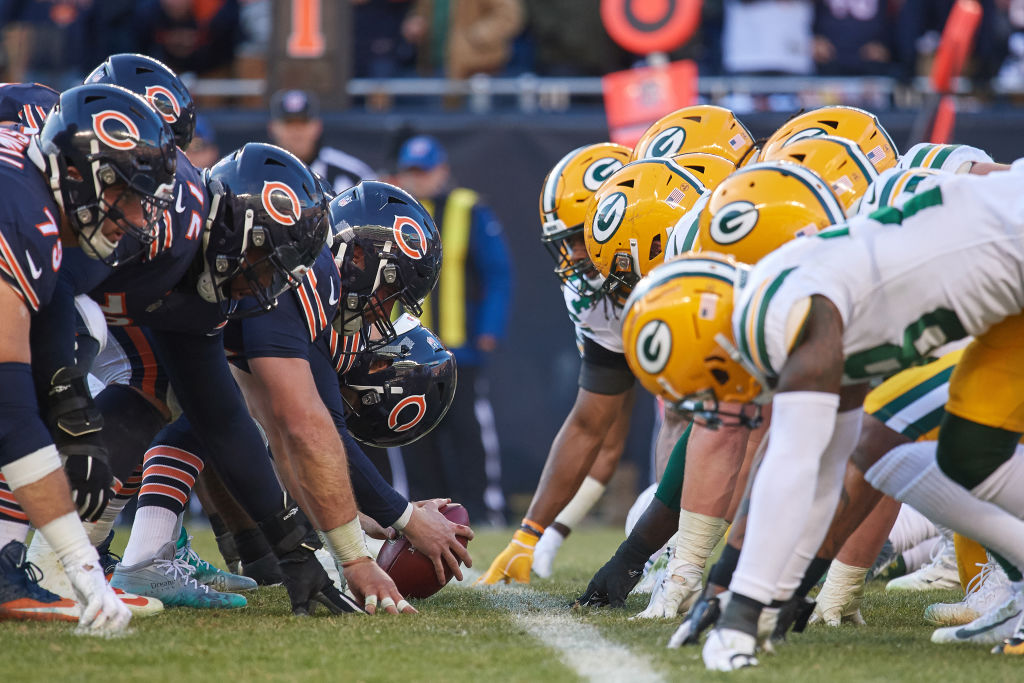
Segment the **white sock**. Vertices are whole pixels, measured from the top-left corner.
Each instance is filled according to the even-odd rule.
[[[808,566],[817,553],[826,536],[843,489],[843,484],[847,463],[858,442],[862,423],[863,410],[859,409],[838,414],[832,438],[822,457],[815,488],[814,501],[799,541],[777,584],[774,599],[779,600],[788,600],[799,586]]]
[[[898,516],[888,538],[897,553],[905,553],[927,540],[935,537],[937,533],[935,525],[911,505],[902,504]]]
[[[0,548],[6,546],[9,542],[14,541],[24,544],[26,541],[30,525],[26,522],[4,520],[0,520]]]
[[[708,557],[721,540],[729,526],[729,522],[724,519],[692,512],[682,509],[679,518],[678,532],[675,539],[674,550],[674,558],[704,569]]]
[[[98,555],[96,550],[90,542],[79,518],[77,512],[70,512],[40,527],[38,531],[57,555],[65,568],[75,567],[90,563],[98,564]]]
[[[915,571],[931,560],[932,553],[935,549],[936,545],[944,542],[943,537],[937,535],[923,541],[913,547],[902,552],[905,567],[908,574]]]
[[[554,521],[571,530],[578,526],[603,494],[606,486],[596,479],[588,475],[581,484],[575,495],[556,517]]]
[[[1019,445],[1016,453],[983,481],[970,491],[979,498],[994,503],[1004,510],[1018,517],[1024,517],[1024,453]]]
[[[938,524],[945,525],[991,549],[1001,554],[1017,567],[1024,567],[1024,521],[1009,513],[993,503],[980,500],[969,491],[945,475],[934,462],[904,490],[897,492],[897,498],[914,505],[918,510]]]
[[[152,505],[139,508],[136,513],[129,540],[124,552],[122,563],[127,566],[135,565],[155,557],[162,546],[168,542],[174,540],[173,535],[178,524],[178,518],[176,514],[162,507]]]

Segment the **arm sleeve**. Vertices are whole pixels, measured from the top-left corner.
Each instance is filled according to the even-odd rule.
[[[478,205],[473,208],[471,251],[476,266],[479,270],[483,291],[476,324],[475,336],[490,335],[502,340],[505,334],[510,305],[512,282],[511,262],[503,234],[502,226],[490,209],[484,206]]]

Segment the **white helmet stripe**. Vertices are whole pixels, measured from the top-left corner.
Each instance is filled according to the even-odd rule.
[[[547,179],[542,192],[542,207],[545,222],[555,221],[556,217],[554,214],[557,195],[558,182],[565,168],[579,152],[588,146],[583,146],[573,150],[567,154],[559,161],[548,175]]]

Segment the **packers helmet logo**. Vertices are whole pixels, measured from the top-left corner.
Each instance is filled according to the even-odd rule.
[[[156,85],[152,85],[146,87],[145,98],[150,104],[168,124],[172,124],[177,121],[181,114],[181,107],[177,99],[170,90],[162,86]]]
[[[425,231],[417,221],[407,216],[396,216],[393,225],[393,231],[398,248],[408,257],[419,260],[426,254],[427,242]]]
[[[748,201],[736,201],[723,206],[710,220],[710,236],[716,243],[725,245],[735,243],[751,232],[757,224],[759,213],[754,204]]]
[[[665,369],[671,353],[672,345],[671,332],[667,323],[659,318],[648,322],[642,327],[637,337],[636,346],[636,357],[642,370],[651,375],[657,375]]]
[[[686,130],[678,126],[674,126],[664,130],[654,137],[648,147],[643,158],[658,158],[671,157],[677,154],[684,144],[686,137]]]
[[[623,163],[618,159],[609,157],[605,157],[592,162],[586,169],[583,175],[583,184],[586,189],[592,192],[596,192],[600,188],[601,184],[617,171],[623,167]]]
[[[619,228],[623,220],[627,204],[627,196],[621,192],[616,192],[604,198],[597,207],[593,224],[593,236],[595,241],[600,244],[607,242]]]
[[[829,132],[821,128],[814,127],[801,130],[795,133],[785,140],[782,146],[787,146],[800,140],[824,136]]]
[[[398,433],[406,431],[414,427],[422,420],[426,413],[426,401],[424,395],[414,395],[404,398],[395,405],[388,416],[388,427],[393,431]],[[414,410],[414,413],[401,422],[400,414],[411,406]]]
[[[92,123],[94,132],[101,141],[108,146],[120,150],[129,150],[135,148],[141,137],[137,125],[125,114],[119,111],[111,110],[105,110],[92,115]]]
[[[263,207],[276,222],[286,226],[294,225],[300,217],[301,207],[299,199],[293,188],[283,182],[277,181],[265,181],[261,196]]]

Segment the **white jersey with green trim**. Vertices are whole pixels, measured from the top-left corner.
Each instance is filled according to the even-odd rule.
[[[816,236],[797,238],[757,263],[736,293],[732,328],[739,351],[764,374],[773,378],[782,370],[808,312],[812,294],[826,296],[838,309],[843,321],[843,345],[846,381],[883,378],[909,366],[925,362],[947,343],[969,335],[978,336],[1000,320],[1024,311],[1024,192],[1024,162],[1019,160],[1010,171],[981,176],[944,175],[936,186],[911,198],[900,211],[892,210],[853,218]]]
[[[622,332],[622,309],[614,304],[609,298],[598,294],[580,295],[574,288],[562,285],[562,291],[569,316],[575,327],[578,348],[582,351],[582,337],[587,337],[607,350],[617,353],[623,353]]]
[[[697,236],[701,211],[707,204],[711,196],[711,192],[705,192],[695,203],[692,208],[688,211],[678,220],[669,237],[665,252],[665,261],[669,260],[675,257],[689,252]]]
[[[914,168],[929,168],[954,173],[967,173],[973,163],[980,162],[992,163],[992,159],[985,151],[968,145],[952,144],[918,143],[912,147],[899,159],[896,168],[903,170]]]
[[[857,210],[858,214],[869,214],[878,209],[889,207],[900,209],[904,203],[917,193],[933,187],[946,172],[929,168],[918,168],[902,169],[894,167],[883,172],[868,188],[862,198]]]

